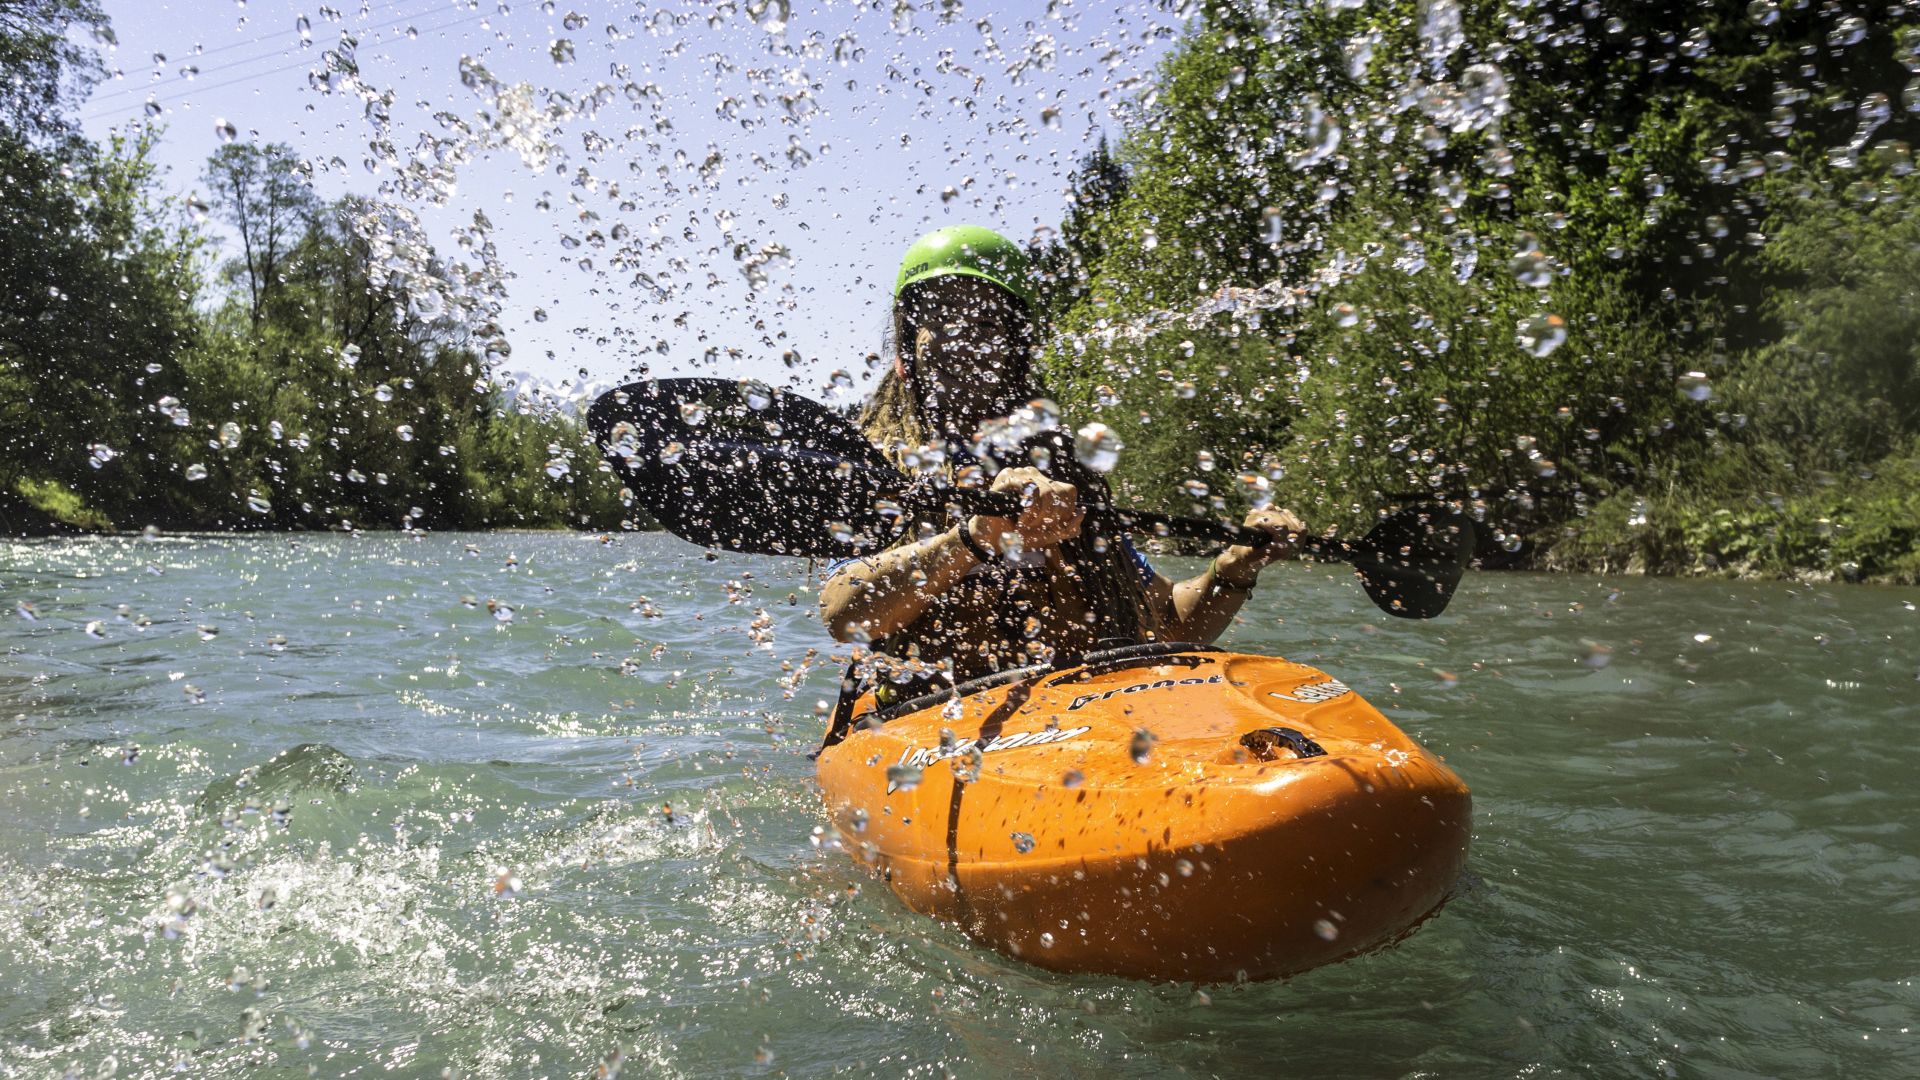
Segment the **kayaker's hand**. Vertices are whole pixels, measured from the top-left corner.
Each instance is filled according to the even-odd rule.
[[[1074,485],[1055,480],[1031,467],[1002,469],[991,485],[991,491],[1021,495],[1024,507],[1016,517],[973,516],[967,525],[976,541],[991,551],[1004,551],[1003,533],[1017,533],[1021,546],[1030,550],[1047,548],[1078,535],[1082,527],[1084,512],[1077,506],[1077,490]]]
[[[1230,547],[1215,559],[1216,572],[1239,584],[1250,584],[1265,566],[1275,561],[1297,558],[1298,551],[1295,540],[1307,531],[1304,523],[1291,510],[1267,508],[1251,511],[1242,524],[1242,528],[1269,533],[1275,538],[1258,548],[1247,545],[1237,545]]]

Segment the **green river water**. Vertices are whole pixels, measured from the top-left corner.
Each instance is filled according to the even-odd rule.
[[[1335,567],[1275,567],[1228,642],[1310,663],[1348,682],[1456,768],[1476,796],[1470,872],[1450,906],[1398,947],[1278,983],[1196,988],[1048,974],[974,945],[951,927],[911,913],[832,844],[807,759],[837,677],[800,562],[707,557],[668,536],[385,535],[16,541],[0,549],[0,1076],[239,1076],[817,1076],[1902,1077],[1920,1074],[1920,612],[1920,590],[1502,574],[1471,575],[1447,615],[1429,624],[1388,619]]]

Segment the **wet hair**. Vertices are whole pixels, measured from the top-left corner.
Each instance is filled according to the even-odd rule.
[[[1116,529],[1104,529],[1097,515],[1089,515],[1086,532],[1061,544],[1062,558],[1081,582],[1084,597],[1096,620],[1091,633],[1096,642],[1109,638],[1143,640],[1157,632],[1160,620],[1148,601],[1140,572]],[[902,378],[898,365],[889,364],[857,420],[865,436],[904,469],[906,453],[940,439],[971,434],[936,432],[912,377]],[[927,285],[911,286],[893,306],[882,355],[903,358],[910,376],[917,362],[920,333],[931,319],[932,305],[924,303]],[[1079,465],[1068,446],[1055,446],[1047,472],[1080,488],[1083,501],[1110,501],[1106,479]],[[1030,311],[1017,300],[1014,307],[1027,317],[1017,321],[1012,354],[1023,358],[1025,370],[1011,375],[1022,383],[1021,395],[1030,398],[1044,395],[1031,373],[1037,337]],[[1059,604],[1059,584],[1049,576],[1047,603]],[[948,453],[945,471],[951,481],[954,454]],[[912,542],[910,530],[899,543]]]

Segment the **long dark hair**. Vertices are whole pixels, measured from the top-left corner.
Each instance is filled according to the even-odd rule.
[[[1142,573],[1123,542],[1123,534],[1109,516],[1090,511],[1083,533],[1060,544],[1062,558],[1080,584],[1096,622],[1091,631],[1096,643],[1106,639],[1140,640],[1157,632],[1160,620],[1147,599]],[[905,468],[905,455],[923,446],[965,438],[967,433],[939,432],[926,413],[924,398],[913,375],[919,360],[920,335],[934,307],[921,301],[926,285],[910,286],[893,307],[887,352],[905,359],[908,376],[903,378],[897,367],[889,365],[857,420],[867,438]],[[1035,446],[1045,445],[1043,473],[1076,486],[1082,505],[1110,506],[1111,492],[1105,478],[1077,462],[1070,438],[1056,431],[1039,433],[1024,443],[1017,455],[1026,464]],[[1011,355],[1020,358],[1022,370],[1008,373],[1008,393],[1023,400],[1045,396],[1031,371],[1038,338],[1030,309],[1016,301],[1023,318],[1016,320]],[[952,464],[962,447],[949,447],[944,471],[949,482],[954,478]],[[1058,606],[1057,586],[1049,579],[1049,601]],[[988,468],[1015,462],[988,462]]]

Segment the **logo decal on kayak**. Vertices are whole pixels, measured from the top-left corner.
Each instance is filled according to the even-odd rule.
[[[976,739],[933,748],[911,748],[904,752],[896,766],[919,770],[942,760],[968,755],[977,750],[981,754],[1062,742],[1084,734],[1091,729],[1087,725],[1073,728],[1057,728],[1000,735],[991,739]],[[897,782],[890,778],[887,787],[889,795],[897,789]]]
[[[1319,703],[1334,699],[1352,692],[1349,686],[1335,679],[1330,679],[1324,682],[1309,684],[1297,687],[1289,694],[1269,691],[1269,696],[1282,700],[1308,704]]]
[[[1184,686],[1215,684],[1225,682],[1224,676],[1219,673],[1208,676],[1161,680],[1122,687],[1099,693],[1079,695],[1067,707],[1068,712],[1078,710],[1087,705],[1109,699],[1118,695],[1127,695],[1145,691]]]

